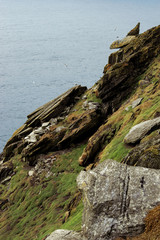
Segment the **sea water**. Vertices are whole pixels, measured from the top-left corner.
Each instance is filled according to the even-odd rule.
[[[154,0],[150,1],[144,0],[138,1],[136,0],[132,1],[116,0],[112,1],[106,0],[0,0],[0,153],[6,142],[16,129],[20,127],[26,120],[26,116],[38,107],[56,97],[76,84],[86,85],[89,89],[102,75],[104,65],[107,63],[109,54],[114,51],[109,50],[109,46],[114,40],[122,38],[139,22],[141,22],[141,32],[160,24],[159,17],[160,2]]]

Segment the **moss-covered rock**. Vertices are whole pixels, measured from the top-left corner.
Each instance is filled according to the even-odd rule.
[[[159,131],[156,131],[155,134],[148,139],[146,139],[137,146],[132,149],[129,153],[122,161],[122,163],[125,163],[129,165],[136,166],[140,166],[148,168],[160,169],[160,136]]]

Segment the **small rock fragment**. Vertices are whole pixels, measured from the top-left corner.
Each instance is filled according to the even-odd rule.
[[[140,98],[136,99],[136,100],[132,102],[132,109],[133,109],[139,105],[143,99],[144,98]]]

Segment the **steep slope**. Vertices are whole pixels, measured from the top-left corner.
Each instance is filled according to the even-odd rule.
[[[160,169],[160,123],[152,125],[135,143],[124,139],[132,127],[149,120],[159,119],[160,115],[160,25],[139,35],[136,29],[136,35],[116,52],[110,55],[108,64],[104,67],[104,76],[88,91],[86,87],[76,86],[65,93],[29,114],[26,123],[16,131],[7,143],[1,156],[0,169],[0,239],[12,240],[37,239],[41,240],[57,228],[69,229],[79,231],[81,230],[83,206],[82,201],[82,193],[77,189],[76,178],[82,169],[88,170],[93,168],[106,159],[111,159],[134,166],[141,166],[149,168]],[[158,230],[159,222],[153,223],[153,215],[158,215],[158,206],[146,219],[146,234],[159,234]],[[142,237],[136,239],[146,239]]]

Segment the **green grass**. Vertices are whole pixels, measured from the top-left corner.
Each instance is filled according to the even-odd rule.
[[[67,152],[57,156],[57,160],[53,164],[52,171],[55,175],[46,179],[43,174],[39,178],[39,184],[35,182],[36,180],[28,176],[28,171],[26,167],[26,163],[21,162],[21,156],[10,159],[15,165],[16,169],[16,173],[12,178],[9,186],[2,186],[3,191],[2,198],[9,197],[9,204],[7,205],[8,209],[1,213],[0,218],[0,240],[4,239],[9,240],[39,239],[40,240],[55,229],[60,228],[64,224],[72,225],[74,229],[80,229],[81,225],[81,218],[83,206],[81,202],[76,204],[71,212],[71,216],[68,218],[67,222],[63,223],[65,214],[69,205],[77,191],[76,177],[82,169],[78,164],[78,160],[85,146],[81,145]]]

